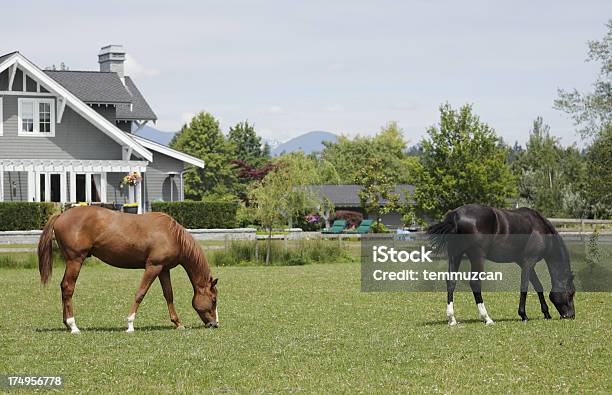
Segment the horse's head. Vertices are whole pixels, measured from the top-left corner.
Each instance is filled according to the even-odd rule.
[[[549,297],[553,304],[554,304],[560,315],[561,319],[569,318],[570,319],[575,319],[575,311],[573,299],[575,294],[575,290],[573,282],[573,275],[570,274],[569,278],[566,285],[563,290],[558,291],[554,290],[550,292]]]
[[[217,328],[219,325],[219,320],[217,312],[217,291],[216,286],[218,279],[214,279],[211,277],[204,289],[194,295],[192,302],[193,307],[197,312],[204,324],[208,328]]]

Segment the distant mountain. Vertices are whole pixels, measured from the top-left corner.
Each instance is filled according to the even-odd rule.
[[[322,141],[336,142],[338,137],[338,136],[332,133],[324,131],[311,131],[287,141],[272,149],[272,155],[275,156],[300,150],[307,154],[314,152],[322,151],[323,147]]]
[[[175,134],[175,132],[167,132],[158,130],[150,126],[146,125],[135,134],[139,136],[156,142],[163,145],[167,146]]]

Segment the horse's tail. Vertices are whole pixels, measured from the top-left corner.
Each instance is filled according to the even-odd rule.
[[[52,272],[53,256],[52,251],[53,247],[54,229],[54,224],[60,214],[56,214],[51,216],[48,222],[45,226],[41,235],[38,245],[38,250],[37,248],[39,263],[39,270],[42,284],[47,284]]]
[[[447,247],[448,243],[449,235],[457,233],[457,226],[456,217],[457,215],[455,211],[452,211],[447,214],[442,222],[429,226],[426,231],[432,243],[432,247],[437,251],[441,251]]]

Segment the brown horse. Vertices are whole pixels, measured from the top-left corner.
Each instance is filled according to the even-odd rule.
[[[64,324],[74,333],[80,332],[76,325],[72,307],[72,298],[76,282],[82,265],[86,257],[94,256],[112,266],[129,269],[144,269],[144,274],[137,292],[127,320],[128,326],[127,332],[134,332],[133,324],[138,307],[154,280],[159,277],[170,315],[171,320],[177,328],[183,328],[173,305],[173,294],[169,270],[180,264],[184,267],[195,291],[191,304],[207,327],[218,327],[216,279],[212,278],[207,260],[200,246],[184,228],[168,215],[160,213],[148,213],[143,215],[125,214],[98,207],[88,206],[73,208],[63,213],[51,217],[43,231],[38,246],[39,268],[42,283],[47,284],[52,271],[52,250],[54,236],[66,262],[66,268],[61,284]]]

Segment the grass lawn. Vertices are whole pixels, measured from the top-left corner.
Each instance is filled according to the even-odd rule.
[[[182,268],[172,270],[177,309],[188,330],[172,330],[159,284],[155,283],[141,306],[135,322],[136,334],[125,334],[125,319],[142,272],[117,269],[101,265],[83,267],[74,298],[76,321],[83,333],[71,336],[62,325],[59,283],[64,268],[57,264],[49,287],[41,287],[36,269],[0,269],[0,351],[0,374],[64,375],[67,391],[104,393],[285,392],[329,393],[334,392],[384,393],[393,392],[460,392],[549,393],[553,392],[612,393],[612,344],[608,336],[612,330],[612,293],[581,293],[576,296],[577,320],[567,321],[542,319],[535,294],[528,298],[529,323],[520,322],[516,313],[519,295],[512,293],[484,294],[488,309],[496,324],[488,327],[479,322],[471,294],[457,293],[455,305],[459,325],[450,329],[445,322],[445,293],[360,293],[358,263],[276,267],[243,267],[213,268],[219,278],[219,330],[205,329],[191,306],[191,287]]]

